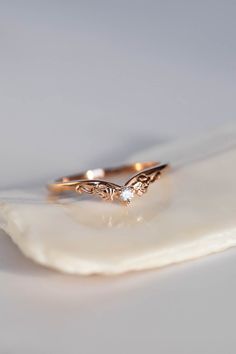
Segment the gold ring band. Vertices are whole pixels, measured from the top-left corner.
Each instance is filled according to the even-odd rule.
[[[111,200],[109,201],[117,200],[123,204],[128,205],[133,197],[136,195],[141,196],[146,192],[150,184],[151,183],[159,179],[163,171],[167,169],[168,164],[161,164],[157,162],[137,162],[135,163],[111,168],[88,170],[82,173],[74,175],[63,177],[48,185],[48,190],[54,194],[60,194],[66,191],[72,191],[80,194],[84,193],[96,195],[105,200]],[[135,173],[125,183],[123,186],[112,182],[103,180],[103,178],[116,176],[125,173]]]

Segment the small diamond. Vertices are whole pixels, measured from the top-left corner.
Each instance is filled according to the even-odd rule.
[[[121,200],[125,202],[130,202],[131,200],[134,196],[134,192],[130,187],[126,187],[121,191],[120,196]]]

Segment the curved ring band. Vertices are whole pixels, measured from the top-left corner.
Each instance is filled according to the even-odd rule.
[[[141,196],[146,192],[150,184],[160,178],[161,174],[168,166],[168,164],[161,164],[157,162],[137,162],[132,164],[117,167],[102,169],[87,170],[86,172],[80,174],[63,177],[48,185],[49,191],[56,194],[60,194],[66,191],[72,191],[80,194],[85,193],[96,195],[105,200],[111,200],[109,201],[117,200],[126,205],[130,203],[131,199],[136,195]],[[127,180],[123,186],[112,182],[103,180],[104,177],[112,177],[124,173],[135,173],[132,177]]]

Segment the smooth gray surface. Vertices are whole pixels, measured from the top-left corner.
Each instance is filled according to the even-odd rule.
[[[236,66],[235,17],[236,7],[234,1],[23,1],[1,1],[0,6],[0,122],[1,129],[0,150],[1,171],[0,187],[44,180],[76,169],[116,163],[128,158],[130,154],[154,144],[206,130],[235,119]],[[85,278],[65,276],[40,268],[24,258],[6,236],[0,233],[0,353],[44,353],[187,353],[228,354],[235,353],[235,250],[226,253],[168,269],[114,278]]]
[[[47,170],[49,177],[54,177],[56,171],[60,173],[106,162],[113,163],[124,160],[129,153],[175,136],[183,136],[193,131],[197,133],[235,119],[236,65],[235,17],[236,5],[234,1],[211,1],[42,1],[0,2],[0,51],[0,91],[1,143],[0,153],[1,169],[1,184],[15,184],[15,173],[20,180],[38,177]]]

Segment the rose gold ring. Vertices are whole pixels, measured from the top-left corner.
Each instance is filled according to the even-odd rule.
[[[163,171],[167,169],[168,164],[161,164],[157,162],[137,162],[135,163],[112,168],[88,170],[83,173],[69,176],[63,177],[48,185],[48,190],[54,194],[60,194],[66,191],[71,191],[80,194],[85,193],[99,196],[100,197],[105,200],[113,201],[116,200],[125,205],[129,204],[135,195],[142,196],[147,190],[150,184],[151,183],[159,179]],[[108,181],[103,180],[104,177],[115,177],[124,173],[133,173],[135,174],[131,177],[122,185]]]

